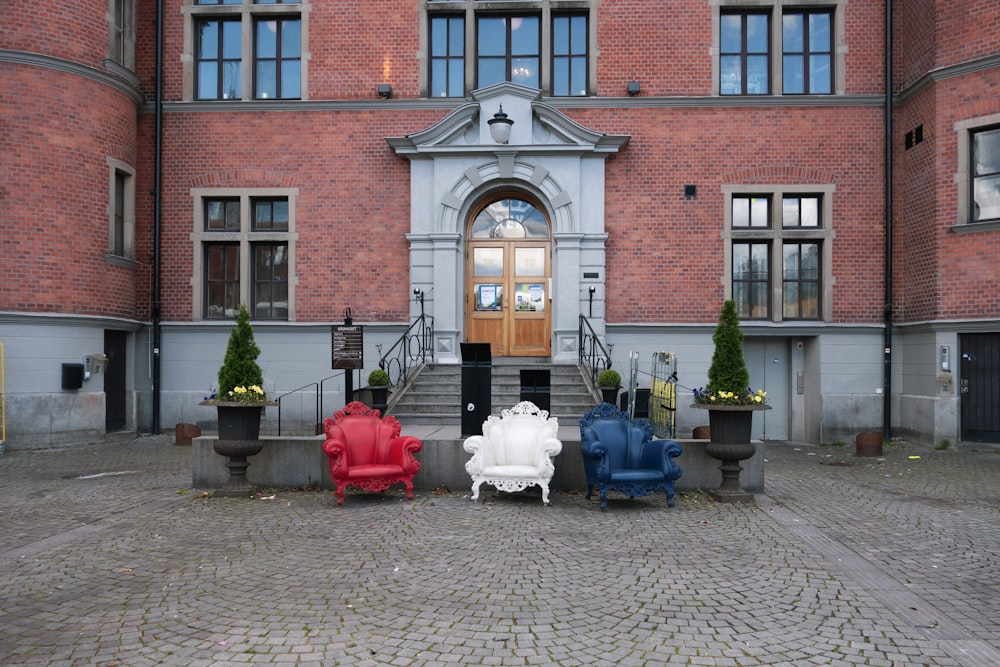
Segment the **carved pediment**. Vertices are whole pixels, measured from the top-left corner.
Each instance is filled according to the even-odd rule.
[[[459,107],[430,127],[401,137],[387,138],[387,142],[397,153],[411,158],[495,153],[500,152],[541,155],[550,154],[615,154],[629,142],[629,136],[607,134],[584,127],[554,107],[542,102],[539,90],[505,82],[474,91],[471,95],[472,101]],[[497,144],[490,135],[489,122],[501,109],[513,122],[510,138],[507,144]]]

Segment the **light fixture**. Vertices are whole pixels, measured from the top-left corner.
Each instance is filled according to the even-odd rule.
[[[641,85],[639,81],[632,80],[628,82],[627,87],[627,92],[629,96],[634,96],[638,95],[641,91]]]
[[[685,184],[684,187],[684,197],[689,199],[697,197],[697,186],[694,184]]]
[[[508,118],[508,115],[503,112],[502,105],[500,105],[499,110],[493,117],[487,121],[489,126],[491,136],[496,143],[501,144],[507,144],[510,138],[511,130],[514,121]]]
[[[377,94],[383,99],[387,99],[392,97],[392,88],[390,84],[386,83],[378,84],[377,90]]]

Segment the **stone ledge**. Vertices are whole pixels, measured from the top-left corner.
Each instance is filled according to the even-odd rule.
[[[247,477],[250,484],[263,487],[292,488],[318,487],[324,489],[334,489],[326,457],[322,450],[325,435],[312,436],[262,436],[265,445],[260,454],[250,457]],[[462,449],[463,439],[435,440],[424,440],[423,450],[416,455],[422,466],[414,479],[415,489],[431,490],[443,485],[454,491],[471,486],[471,480],[463,468],[470,455]],[[720,461],[709,457],[703,449],[708,440],[678,439],[684,452],[677,460],[684,474],[675,484],[675,491],[711,490],[721,485]],[[211,446],[217,436],[201,436],[192,440],[192,483],[195,488],[214,488],[222,486],[228,478],[226,459],[216,454]],[[555,490],[585,490],[586,486],[578,440],[563,440],[563,451],[554,458],[555,473],[550,487]],[[742,462],[741,484],[744,490],[754,493],[764,492],[764,443],[756,440],[757,450],[753,457]]]

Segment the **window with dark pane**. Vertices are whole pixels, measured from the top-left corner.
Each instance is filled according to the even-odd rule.
[[[277,320],[288,320],[288,266],[287,243],[256,243],[252,246],[253,258],[253,274],[252,278],[253,292],[252,299],[253,305],[252,314],[256,319]]]
[[[240,231],[240,203],[238,198],[227,199],[205,199],[205,227],[207,231]]]
[[[125,217],[127,174],[121,171],[116,170],[114,175],[113,212],[113,225],[111,253],[118,256],[125,256]]]
[[[205,244],[205,309],[204,318],[209,319],[232,319],[236,317],[240,301],[240,288],[239,243]]]
[[[585,96],[587,92],[588,31],[587,16],[583,14],[561,16],[554,16],[552,20],[552,95],[557,96]]]
[[[465,22],[462,16],[433,16],[430,21],[430,97],[462,97],[465,93],[464,71],[465,67]]]
[[[973,222],[1000,221],[1000,126],[973,132],[971,153],[972,191],[971,195],[972,209],[970,218]]]
[[[288,231],[289,213],[288,199],[283,198],[269,199],[253,199],[254,215],[252,226],[252,231]]]
[[[818,319],[820,315],[821,276],[820,267],[820,244],[816,242],[807,243],[784,243],[783,248],[782,288],[783,300],[782,315],[784,319]]]
[[[769,315],[770,274],[770,245],[765,242],[738,242],[733,244],[732,253],[732,293],[741,319],[766,319]]]

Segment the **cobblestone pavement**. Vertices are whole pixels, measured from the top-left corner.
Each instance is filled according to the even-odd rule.
[[[544,508],[536,488],[520,494],[497,494],[488,486],[480,503],[470,502],[467,490],[420,494],[408,503],[397,488],[383,494],[353,493],[338,507],[331,492],[268,490],[256,499],[213,498],[191,489],[190,448],[174,446],[166,435],[126,443],[82,446],[56,451],[9,451],[0,458],[0,665],[196,666],[253,665],[363,666],[488,665],[769,665],[1000,666],[1000,451],[968,448],[939,451],[898,442],[887,446],[883,459],[856,458],[853,446],[767,445],[766,492],[750,505],[723,505],[700,493],[684,494],[668,509],[662,496],[634,499],[612,495],[605,513],[580,493],[553,493],[551,507]]]

